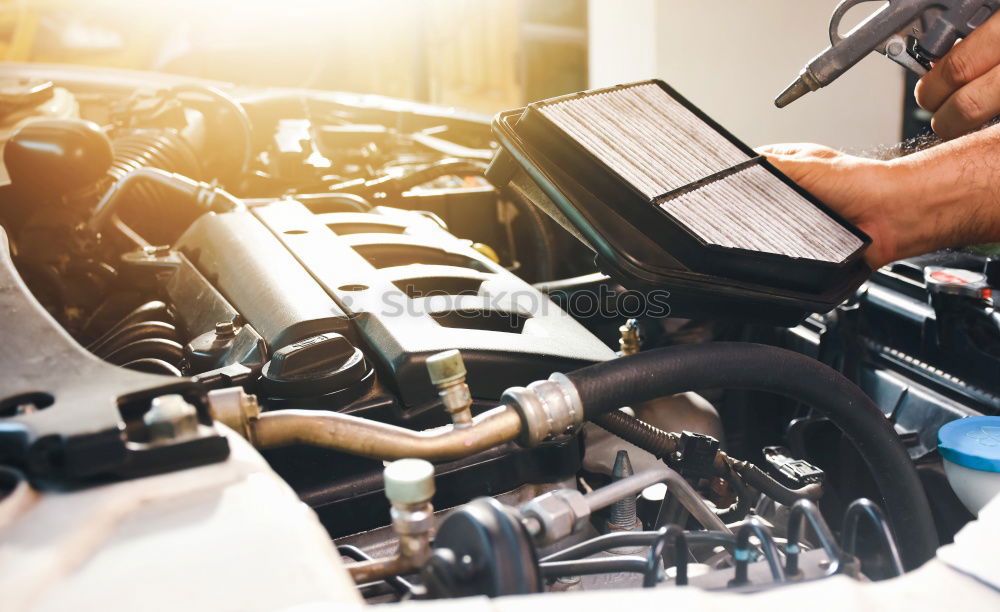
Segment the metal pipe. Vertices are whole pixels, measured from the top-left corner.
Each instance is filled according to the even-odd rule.
[[[358,547],[351,545],[341,545],[337,547],[337,552],[342,556],[346,556],[357,562],[367,562],[374,559]],[[403,578],[396,576],[390,576],[384,580],[401,598],[413,592],[413,584]]]
[[[647,559],[636,556],[618,556],[611,557],[543,562],[538,565],[543,578],[557,578],[563,576],[590,575],[612,573],[634,573],[647,574]]]
[[[879,507],[869,499],[862,498],[852,502],[846,511],[843,522],[841,536],[842,540],[841,545],[844,553],[852,557],[855,556],[857,532],[860,519],[865,518],[875,529],[879,540],[892,570],[896,576],[902,575],[904,570],[898,549],[890,527],[886,521]]]
[[[642,547],[651,546],[660,534],[655,531],[637,531],[633,532],[620,531],[599,536],[541,558],[542,562],[558,561],[580,559],[602,552],[617,548],[630,547]],[[703,544],[708,543],[720,545],[731,551],[735,546],[735,535],[710,531],[690,531],[685,533],[688,544]]]
[[[387,558],[372,559],[351,564],[346,566],[355,584],[363,584],[380,580],[386,580],[397,576],[411,574],[419,570],[419,566],[415,559],[402,556],[396,556]]]
[[[685,587],[688,583],[688,561],[689,551],[684,530],[676,525],[669,525],[658,529],[657,537],[650,550],[647,559],[647,571],[644,575],[643,588],[653,588],[659,580],[658,571],[659,560],[662,558],[666,567],[666,547],[670,540],[673,539],[674,559],[674,566],[676,570],[675,585]]]
[[[592,512],[611,505],[612,503],[629,495],[636,495],[648,486],[660,483],[666,483],[668,487],[678,498],[687,510],[707,529],[733,533],[713,511],[706,506],[701,497],[679,473],[665,466],[660,465],[637,473],[629,478],[617,481],[588,493],[585,498]]]
[[[791,507],[787,523],[785,576],[796,577],[799,572],[800,539],[804,520],[808,521],[821,545],[827,553],[829,564],[826,575],[834,575],[841,570],[843,554],[834,536],[820,512],[817,506],[808,500],[800,500]]]
[[[441,461],[459,459],[500,445],[518,438],[522,427],[521,418],[513,408],[503,405],[475,417],[470,425],[458,428],[450,427],[418,432],[396,426],[329,411],[299,410],[280,410],[263,413],[249,424],[251,440],[257,447],[267,448],[298,443],[323,447],[380,460],[419,458],[431,461]]]
[[[774,582],[785,582],[786,577],[778,556],[778,551],[768,528],[755,516],[751,516],[746,522],[741,525],[737,534],[737,544],[734,552],[735,566],[735,577],[730,581],[729,586],[741,586],[749,584],[749,564],[753,549],[750,542],[750,537],[754,536],[759,540],[760,546],[771,572]]]

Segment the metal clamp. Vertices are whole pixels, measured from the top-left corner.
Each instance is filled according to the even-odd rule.
[[[514,387],[506,390],[501,398],[502,402],[511,406],[518,412],[522,420],[522,431],[518,441],[522,446],[533,447],[546,440],[563,438],[575,434],[583,424],[584,420],[583,406],[577,389],[563,373],[553,373],[548,380],[533,382],[526,387]]]

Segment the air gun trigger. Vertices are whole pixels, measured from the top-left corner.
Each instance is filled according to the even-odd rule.
[[[931,67],[930,62],[917,52],[917,42],[914,37],[900,34],[895,34],[876,49],[891,60],[919,76],[926,74]]]

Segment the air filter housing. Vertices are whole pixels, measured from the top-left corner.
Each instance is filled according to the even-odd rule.
[[[670,289],[672,311],[679,315],[711,313],[793,324],[810,312],[826,312],[857,288],[870,272],[862,257],[870,239],[821,203],[661,81],[646,81],[546,100],[497,115],[493,127],[501,147],[487,174],[498,187],[509,183],[596,252],[600,268],[630,289]]]

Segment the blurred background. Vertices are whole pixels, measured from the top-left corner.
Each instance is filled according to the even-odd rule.
[[[855,151],[895,142],[917,130],[902,70],[884,58],[870,57],[834,85],[779,112],[771,100],[827,42],[827,22],[837,0],[716,0],[712,2],[671,0],[0,0],[0,55],[4,60],[82,64],[171,72],[253,85],[302,87],[374,93],[464,108],[489,114],[540,99],[593,87],[655,77],[664,79],[751,145],[782,141],[815,141]],[[856,19],[878,7],[878,3],[867,3],[858,9]]]

